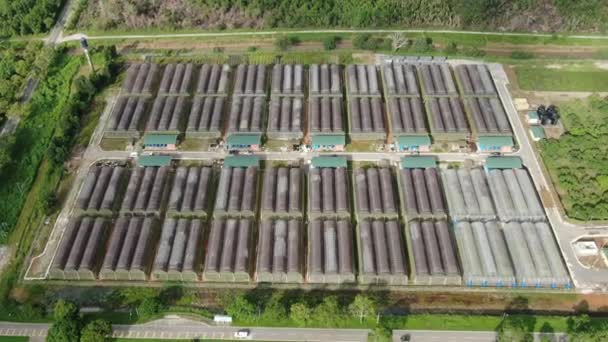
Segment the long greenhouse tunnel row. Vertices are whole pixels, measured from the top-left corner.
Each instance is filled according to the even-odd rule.
[[[264,161],[254,156],[231,156],[224,160],[206,161],[176,160],[165,165],[142,166],[126,161],[100,162],[90,168],[73,205],[72,215],[50,267],[49,278],[73,280],[167,280],[201,282],[346,283],[399,286],[424,285],[564,288],[572,285],[528,172],[523,168],[495,168],[437,163],[433,157],[405,157],[397,164],[347,161],[344,157],[317,157],[309,161]]]

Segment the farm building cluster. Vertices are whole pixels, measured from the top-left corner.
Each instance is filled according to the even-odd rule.
[[[143,139],[144,147],[151,150],[176,149],[179,141],[186,139],[223,139],[228,149],[260,150],[265,139],[297,144],[303,143],[318,151],[342,151],[348,142],[391,144],[396,151],[429,151],[433,144],[449,145],[452,150],[475,144],[480,152],[510,152],[514,146],[511,127],[488,68],[485,64],[450,65],[444,61],[430,62],[389,61],[380,65],[296,64],[246,64],[232,65],[182,63],[162,65],[147,63],[130,65],[121,90],[105,129],[104,138]]]
[[[400,286],[423,285],[568,288],[571,282],[529,174],[516,157],[488,157],[483,167],[436,163],[434,156],[404,156],[398,164],[348,161],[343,157],[319,156],[309,160],[277,161],[261,160],[255,156],[231,156],[221,160],[170,160],[151,157],[154,161],[136,164],[125,161],[100,162],[91,166],[79,191],[50,267],[49,278],[67,280],[110,281],[163,281],[265,283],[355,284]]]

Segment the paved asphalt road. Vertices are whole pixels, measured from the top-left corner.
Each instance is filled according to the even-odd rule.
[[[103,35],[95,36],[86,36],[89,40],[136,39],[180,38],[228,37],[235,36],[255,36],[285,34],[305,34],[328,33],[342,34],[347,33],[365,33],[378,34],[401,33],[451,33],[465,35],[498,35],[510,37],[520,36],[533,37],[552,37],[552,34],[534,33],[512,32],[471,31],[451,30],[430,30],[408,29],[403,30],[387,29],[332,29],[326,30],[320,29],[318,30],[280,30],[266,31],[262,30],[233,32],[208,32],[186,33],[150,34]],[[607,35],[569,35],[568,38],[597,40],[595,39],[608,39]],[[64,42],[78,40],[86,34],[81,33],[77,33],[72,35],[60,38],[58,42]]]
[[[160,339],[239,339],[273,341],[293,341],[364,342],[368,340],[369,330],[361,329],[321,329],[287,328],[247,328],[210,326],[204,323],[173,316],[144,324],[136,325],[113,325],[113,337]],[[403,335],[409,334],[412,342],[492,342],[496,340],[496,333],[491,331],[440,331],[418,330],[394,330],[393,335],[393,342],[400,342]],[[40,338],[46,336],[49,324],[0,322],[0,336],[28,336]],[[534,333],[534,341],[540,341],[542,336],[547,337],[552,341],[558,342],[567,341],[567,337],[562,333],[545,335],[547,334]],[[242,328],[250,331],[250,336],[246,338],[235,338],[234,333]]]
[[[210,326],[205,323],[175,317],[166,318],[140,325],[113,325],[113,337],[161,339],[239,339],[271,341],[307,341],[340,342],[367,342],[369,330],[360,329],[314,329],[292,328],[247,328]],[[0,322],[0,336],[23,336],[42,337],[46,336],[49,326],[48,324]],[[246,338],[234,338],[235,332],[241,329],[246,329],[250,331],[250,336]]]

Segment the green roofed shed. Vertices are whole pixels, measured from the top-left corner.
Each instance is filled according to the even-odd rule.
[[[512,157],[507,156],[503,157],[487,157],[485,166],[487,170],[497,169],[506,169],[521,168],[523,167],[522,160],[518,157]]]
[[[227,139],[227,143],[230,148],[248,147],[253,146],[261,146],[261,134],[231,134]]]
[[[538,120],[539,118],[538,112],[536,111],[529,111],[528,114],[528,119],[533,120]]]
[[[545,131],[543,127],[536,125],[532,125],[534,126],[530,126],[530,132],[532,136],[533,140],[538,141],[542,139],[545,139],[546,137]]]
[[[259,166],[259,157],[255,156],[229,156],[224,159],[224,166],[231,167],[242,167]]]
[[[345,157],[330,157],[320,156],[318,157],[313,157],[312,160],[312,166],[316,168],[329,167],[335,167],[333,168],[342,167],[347,167],[347,161]]]
[[[401,151],[429,151],[431,144],[431,140],[430,136],[426,135],[401,135],[395,137],[396,145],[396,150]]]
[[[396,139],[397,143],[401,146],[415,147],[424,146],[430,146],[431,144],[431,140],[429,136],[427,135],[409,135],[405,136],[397,136]]]
[[[176,145],[178,134],[148,134],[144,136],[144,145],[146,146],[159,147],[171,145]]]
[[[159,167],[166,166],[170,165],[172,158],[171,156],[167,155],[149,155],[147,156],[140,156],[138,159],[138,165],[142,167],[153,167],[157,166]]]
[[[406,157],[401,158],[401,168],[431,168],[436,167],[437,161],[436,157],[430,156],[412,156]]]
[[[479,150],[483,152],[511,152],[514,146],[514,142],[512,136],[479,136],[477,139],[477,145]]]
[[[313,135],[312,138],[312,145],[315,146],[319,147],[326,146],[336,146],[345,145],[345,135],[341,134],[333,134],[331,135]]]

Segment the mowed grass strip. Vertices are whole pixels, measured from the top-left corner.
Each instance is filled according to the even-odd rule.
[[[522,90],[551,91],[586,92],[608,92],[608,70],[598,69],[575,70],[553,69],[543,67],[527,66],[522,65],[514,67],[518,80],[519,86]]]
[[[29,337],[17,336],[0,336],[0,342],[25,342],[29,341]]]

